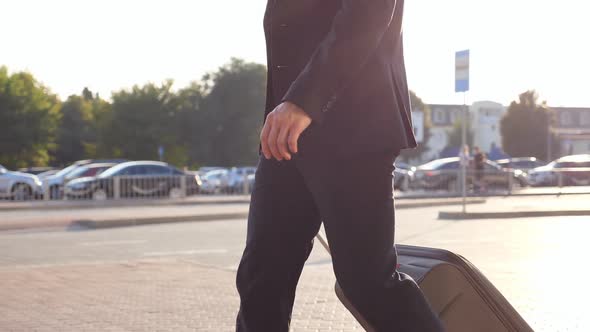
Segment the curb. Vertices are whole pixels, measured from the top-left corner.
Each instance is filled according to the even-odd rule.
[[[504,212],[454,212],[440,211],[438,218],[444,220],[462,220],[485,219],[499,219],[520,218],[543,217],[570,216],[590,216],[590,210],[555,210],[553,211],[526,211]]]
[[[248,212],[243,212],[239,213],[215,214],[188,215],[184,216],[163,217],[145,218],[114,219],[102,220],[80,220],[72,222],[69,226],[76,226],[91,229],[100,229],[146,225],[169,223],[195,222],[213,221],[231,219],[242,219],[248,216]]]
[[[125,200],[100,202],[88,201],[74,201],[24,202],[9,206],[3,206],[0,201],[0,211],[37,210],[43,209],[52,210],[58,210],[82,208],[110,208],[123,207],[160,206],[169,206],[174,205],[179,206],[190,205],[213,204],[232,204],[249,203],[251,198],[235,197],[236,198],[220,199],[215,199],[198,201],[182,200],[171,200],[165,199],[153,200]]]
[[[395,209],[405,209],[425,207],[445,206],[462,205],[462,200],[452,200],[442,201],[436,202],[438,201],[417,202],[409,202],[405,201],[400,204],[399,202],[395,204]],[[467,205],[476,204],[483,204],[487,202],[487,200],[482,198],[483,199],[467,199],[466,202]]]
[[[166,216],[146,218],[129,218],[100,220],[86,219],[70,221],[66,220],[51,224],[37,223],[18,223],[0,224],[0,231],[14,231],[32,229],[61,228],[59,227],[90,229],[99,229],[145,225],[156,224],[190,222],[201,222],[234,219],[244,219],[248,217],[248,211],[243,212],[208,214],[203,214],[176,216]],[[447,201],[412,202],[404,201],[403,203],[397,202],[395,206],[397,210],[426,207],[461,205],[463,201],[459,200]],[[487,201],[484,199],[467,199],[466,204],[482,204]]]

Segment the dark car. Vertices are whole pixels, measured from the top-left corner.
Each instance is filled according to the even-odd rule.
[[[66,186],[66,195],[70,198],[91,198],[97,200],[103,200],[116,197],[125,198],[148,197],[157,198],[164,197],[177,198],[187,195],[197,193],[201,182],[198,175],[186,173],[164,162],[150,161],[135,161],[122,163],[112,167],[95,177],[80,178],[69,182]],[[186,179],[184,193],[182,181],[183,176]]]
[[[545,165],[546,163],[543,162],[534,157],[522,157],[520,158],[512,158],[497,160],[496,163],[502,167],[508,169],[517,169],[526,172],[532,169]]]
[[[98,163],[111,163],[115,164],[128,161],[129,160],[123,159],[98,159],[94,160],[90,159],[88,160],[81,160],[77,161],[53,174],[46,176],[41,177],[44,186],[49,188],[49,194],[51,199],[61,199],[63,195],[64,186],[66,182],[66,177],[70,174],[74,172],[79,168],[89,164]]]
[[[566,186],[590,185],[590,154],[583,154],[579,155],[571,155],[560,158],[544,166],[538,167],[530,171],[528,175],[531,185],[536,186],[555,186],[559,185]]]
[[[458,191],[460,182],[460,161],[458,157],[438,159],[417,167],[411,187],[430,190],[439,190]],[[523,186],[527,185],[526,176],[519,170],[513,170],[505,169],[492,161],[486,160],[483,173],[483,179],[487,187],[494,187],[507,188],[512,184]],[[475,183],[475,179],[476,175],[471,164],[467,169],[466,179],[468,187],[472,187]]]

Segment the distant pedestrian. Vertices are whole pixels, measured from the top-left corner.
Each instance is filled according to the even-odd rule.
[[[466,144],[465,144],[459,153],[460,163],[461,166],[469,167],[470,157],[470,153],[469,146]]]
[[[474,183],[476,191],[485,191],[486,187],[484,174],[486,159],[487,159],[485,153],[481,151],[479,147],[474,147],[474,156],[475,178],[475,183]]]

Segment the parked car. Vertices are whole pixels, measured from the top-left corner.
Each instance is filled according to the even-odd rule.
[[[59,172],[61,170],[57,169],[53,169],[37,174],[37,175],[42,181],[43,182],[46,178],[55,174]]]
[[[219,194],[227,191],[229,187],[229,181],[230,177],[229,170],[225,169],[216,169],[208,171],[202,178],[201,192],[207,194]]]
[[[66,176],[75,171],[80,167],[90,164],[95,163],[118,163],[128,161],[124,159],[107,159],[105,160],[81,160],[74,163],[54,174],[46,177],[42,177],[44,185],[48,187],[51,199],[61,199],[63,196],[63,188],[66,182]]]
[[[580,155],[572,155],[563,157],[553,161],[544,166],[538,167],[529,172],[528,177],[528,181],[534,186],[555,186],[560,184],[564,186],[590,185],[590,154],[582,154]]]
[[[35,175],[25,173],[9,171],[0,164],[0,198],[18,200],[28,200],[33,199],[42,195],[42,183],[39,178]]]
[[[401,169],[411,171],[415,171],[416,169],[416,167],[414,166],[412,166],[404,162],[399,161],[395,161],[394,166],[395,164],[396,169]]]
[[[544,165],[546,164],[534,157],[523,157],[519,158],[512,158],[497,160],[496,163],[502,167],[508,169],[518,169],[526,173],[530,170]]]
[[[416,167],[400,161],[395,161],[394,165],[395,167],[393,174],[394,177],[393,182],[393,188],[401,191],[405,191],[410,188],[410,184],[413,179],[414,174],[416,170]]]
[[[112,167],[95,177],[85,177],[72,180],[66,185],[65,193],[68,198],[91,198],[97,200],[104,200],[115,196],[115,178],[119,179],[119,194],[121,198],[140,197],[163,197],[178,198],[184,195],[197,194],[201,185],[201,178],[197,175],[184,172],[164,162],[152,161],[134,161],[121,163]],[[186,192],[182,192],[181,177],[186,177]]]
[[[396,167],[393,172],[393,186],[394,190],[406,191],[409,189],[413,176],[414,172],[415,171],[398,167],[396,162]]]
[[[438,159],[417,167],[411,187],[431,190],[434,189],[439,189],[451,191],[458,191],[460,182],[460,162],[458,157]],[[522,171],[505,169],[501,167],[493,161],[486,160],[483,177],[487,187],[495,187],[508,188],[512,176],[512,184],[523,186],[527,185],[526,177]],[[475,173],[471,165],[466,175],[467,185],[471,188],[475,183]]]
[[[211,166],[203,166],[205,167],[200,167],[197,172],[202,177],[208,173],[208,172],[216,170],[220,170],[227,169],[223,167]]]
[[[248,181],[248,176],[256,173],[256,167],[234,167],[229,170],[228,175],[229,175],[228,182],[228,190],[230,193],[243,192],[245,185],[244,180]]]
[[[78,167],[74,170],[67,174],[64,179],[64,183],[68,184],[67,183],[75,179],[85,177],[90,177],[97,176],[106,170],[118,164],[115,163],[93,163]]]
[[[26,168],[22,168],[18,169],[18,172],[31,174],[36,175],[38,175],[45,172],[55,170],[55,168],[53,167],[28,167]]]

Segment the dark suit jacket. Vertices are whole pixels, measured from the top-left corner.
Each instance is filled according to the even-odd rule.
[[[416,146],[411,119],[411,109],[404,64],[402,30],[403,0],[268,0],[264,21],[264,27],[267,44],[267,61],[268,68],[267,97],[265,117],[282,101],[289,101],[301,107],[314,120],[299,140],[300,155],[326,154],[341,155],[383,150],[411,148]]]

